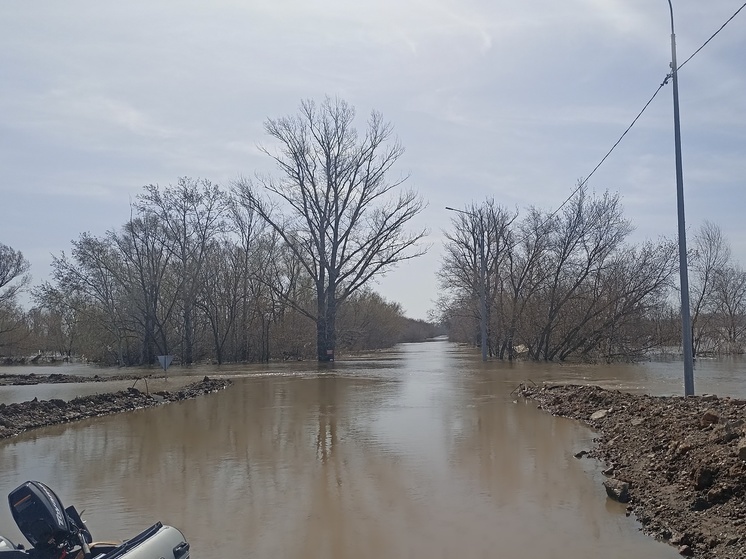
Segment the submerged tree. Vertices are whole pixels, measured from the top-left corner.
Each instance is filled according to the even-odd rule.
[[[30,278],[28,272],[30,267],[29,263],[24,257],[22,253],[0,242],[0,304],[13,303],[18,292],[28,285]]]
[[[270,194],[275,205],[257,195],[249,182],[241,181],[235,190],[279,235],[313,283],[315,294],[315,309],[289,297],[287,302],[316,323],[318,361],[333,359],[336,342],[336,322],[338,306],[375,276],[384,273],[397,263],[424,254],[424,249],[417,244],[426,235],[425,231],[408,232],[407,225],[425,206],[421,199],[412,189],[394,193],[405,179],[388,180],[388,175],[405,150],[392,138],[393,130],[379,112],[372,112],[364,134],[360,137],[354,125],[355,110],[343,100],[327,98],[319,107],[311,101],[302,102],[298,115],[266,120],[265,130],[277,144],[276,149],[264,148],[264,152],[274,160],[283,175],[279,179],[267,178],[259,181]]]
[[[694,236],[692,256],[690,262],[692,280],[690,286],[691,297],[692,301],[691,310],[693,349],[695,356],[713,349],[718,339],[720,325],[717,319],[718,301],[718,279],[730,265],[731,250],[719,227],[709,221],[705,221]]]
[[[21,252],[14,249],[0,242],[0,347],[11,344],[17,336],[11,335],[19,330],[23,322],[23,314],[17,306],[16,300],[18,293],[26,287],[30,280],[29,270],[30,265]]]
[[[470,207],[452,221],[454,232],[446,232],[445,255],[440,273],[441,286],[445,295],[440,302],[442,319],[449,324],[452,338],[469,339],[469,328],[464,319],[470,315],[472,324],[479,313],[471,313],[481,282],[478,275],[480,243],[484,242],[487,265],[486,283],[487,335],[491,355],[511,359],[521,352],[536,360],[564,360],[572,356],[583,358],[619,358],[641,353],[657,343],[652,321],[646,319],[664,305],[675,263],[671,242],[648,243],[640,247],[629,247],[624,242],[632,227],[625,218],[617,195],[588,196],[583,188],[571,199],[561,216],[547,215],[534,208],[520,221],[490,200]]]
[[[213,239],[224,229],[223,218],[226,208],[225,194],[217,186],[207,180],[195,180],[188,177],[181,177],[176,185],[163,188],[152,184],[144,187],[144,192],[138,198],[137,208],[142,215],[155,217],[163,231],[164,245],[170,256],[178,282],[177,289],[180,315],[182,319],[181,330],[181,360],[185,365],[194,361],[194,343],[195,333],[194,316],[203,278],[203,271]]]

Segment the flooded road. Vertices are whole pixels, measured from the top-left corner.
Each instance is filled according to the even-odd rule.
[[[47,482],[65,502],[81,508],[96,539],[128,538],[157,520],[179,527],[191,542],[193,558],[249,557],[254,558],[516,558],[679,557],[674,549],[644,537],[633,519],[625,517],[623,506],[606,500],[599,465],[589,459],[577,460],[572,454],[590,447],[593,433],[581,425],[537,411],[532,404],[515,401],[510,392],[522,381],[578,381],[596,379],[603,385],[659,393],[680,393],[678,365],[601,367],[481,363],[475,352],[439,341],[402,346],[366,359],[344,361],[322,368],[311,362],[222,370],[232,375],[251,372],[226,391],[187,402],[38,430],[0,443],[0,491],[5,494],[28,478]],[[703,371],[696,390],[711,391],[732,375]],[[0,534],[22,542],[6,506],[0,506]],[[739,392],[744,382],[735,380],[729,390]]]

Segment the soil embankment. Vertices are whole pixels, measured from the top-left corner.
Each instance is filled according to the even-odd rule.
[[[548,385],[543,387],[522,385],[518,392],[524,397],[538,402],[540,408],[553,414],[583,421],[599,432],[595,446],[586,454],[607,464],[604,474],[609,478],[605,484],[609,495],[628,503],[628,512],[636,516],[645,532],[678,548],[681,554],[706,558],[733,559],[746,557],[746,401],[712,396],[690,397],[656,397],[605,390],[594,386]]]
[[[142,375],[113,375],[104,377],[97,375],[91,376],[60,374],[39,375],[32,373],[27,375],[15,374],[0,374],[0,386],[23,386],[43,384],[61,384],[80,383],[140,380]]]
[[[178,390],[172,391],[143,392],[134,387],[121,391],[78,397],[68,401],[58,399],[46,400],[34,400],[20,403],[0,404],[0,439],[14,436],[30,429],[75,421],[88,418],[160,405],[166,403],[191,399],[201,395],[224,389],[232,383],[227,379],[212,379],[205,377],[200,381],[189,384]],[[71,377],[78,380],[62,382],[76,382],[95,381],[93,377]],[[60,375],[49,375],[53,377]]]

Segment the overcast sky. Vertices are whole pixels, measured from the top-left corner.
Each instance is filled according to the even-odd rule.
[[[397,168],[430,204],[414,226],[430,228],[430,254],[390,272],[375,288],[389,299],[400,302],[409,316],[424,319],[437,293],[436,273],[442,248],[442,229],[449,227],[451,216],[443,206],[460,207],[492,197],[505,206],[521,210],[530,205],[553,210],[594,167],[665,78],[670,60],[670,24],[667,0],[242,0],[113,2],[108,1],[3,1],[0,26],[0,241],[22,251],[31,263],[35,284],[48,278],[50,261],[84,231],[100,236],[129,218],[129,203],[147,183],[174,184],[180,176],[202,177],[227,186],[235,178],[272,170],[256,145],[264,141],[263,120],[295,113],[301,100],[338,96],[357,107],[361,128],[372,108],[382,112],[407,150]],[[679,72],[687,226],[692,235],[705,219],[720,225],[741,264],[746,264],[746,9]],[[633,241],[677,235],[671,84],[667,85],[589,185],[594,190],[620,192],[628,219],[636,226]],[[688,57],[743,4],[742,0],[674,0],[679,63]]]

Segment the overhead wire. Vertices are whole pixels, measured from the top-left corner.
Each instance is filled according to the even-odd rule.
[[[590,173],[553,212],[548,215],[546,222],[557,214],[587,183],[588,181],[601,166],[616,148],[639,119],[661,90],[669,81],[673,74],[672,70],[666,77],[630,124]],[[721,25],[719,29],[715,32],[681,64],[675,69],[678,71],[695,56],[717,35],[746,7],[746,1],[740,8]]]
[[[551,219],[586,185],[589,180],[607,159],[637,122],[664,86],[668,84],[673,75],[673,70],[666,75],[663,81],[617,140],[587,176],[555,210],[549,214],[545,220],[541,223],[541,226],[545,225]],[[725,28],[746,6],[746,1],[711,35],[711,36],[682,63],[677,66],[676,71],[680,69],[691,60]],[[513,247],[521,240],[517,239],[511,243],[509,249]],[[455,211],[469,215],[474,215],[460,210]]]
[[[718,30],[714,33],[691,55],[682,63],[678,66],[677,70],[681,69],[681,68],[695,56],[718,34],[746,7],[746,2],[729,18],[724,22]]]

